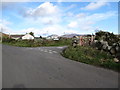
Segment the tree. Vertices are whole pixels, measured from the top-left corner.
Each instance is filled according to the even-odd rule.
[[[33,36],[34,36],[34,33],[32,32],[28,33]]]
[[[42,36],[39,37],[42,39]]]

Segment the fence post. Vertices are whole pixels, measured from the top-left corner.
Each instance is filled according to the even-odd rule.
[[[81,47],[82,45],[82,36],[80,36],[80,43],[79,43]]]

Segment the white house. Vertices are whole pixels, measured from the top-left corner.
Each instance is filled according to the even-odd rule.
[[[20,39],[25,35],[10,35],[11,38],[16,40]]]
[[[28,33],[26,35],[22,36],[22,39],[25,40],[25,39],[29,40],[33,40],[35,38],[33,36]]]

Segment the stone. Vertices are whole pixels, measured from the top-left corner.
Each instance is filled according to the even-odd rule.
[[[118,62],[120,61],[116,58],[114,58],[114,62]]]
[[[112,47],[113,46],[108,46],[108,50],[110,50]]]

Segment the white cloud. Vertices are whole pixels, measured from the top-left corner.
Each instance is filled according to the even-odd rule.
[[[86,14],[84,13],[80,13],[75,16],[78,18],[82,18],[86,16]]]
[[[41,36],[39,35],[45,36],[53,34],[57,34],[60,35],[64,34],[64,32],[69,34],[72,33],[78,33],[83,34],[87,33],[91,33],[97,28],[94,25],[98,22],[109,18],[116,15],[117,13],[113,11],[108,12],[104,13],[95,13],[90,15],[89,13],[81,13],[75,14],[71,11],[67,11],[62,8],[63,10],[57,6],[49,2],[44,2],[46,3],[43,3],[36,8],[32,9],[29,9],[25,15],[29,18],[23,18],[23,22],[22,22],[18,25],[21,26],[26,29],[19,30],[19,27],[18,30],[12,30],[6,25],[10,24],[10,22],[4,21],[4,25],[1,24],[1,25],[4,29],[4,31],[8,33],[8,32],[12,34],[23,34],[31,32],[31,31],[34,32],[35,36]],[[95,6],[94,3],[93,6]],[[75,5],[71,6],[72,7]],[[33,18],[36,17],[38,18]]]
[[[78,33],[78,31],[71,29],[65,28],[67,27],[63,27],[60,25],[50,25],[52,26],[45,27],[38,29],[40,28],[28,28],[21,30],[10,33],[13,34],[23,34],[31,32],[34,32],[35,37],[36,36],[41,36],[39,35],[46,36],[53,34],[62,35],[65,33],[66,34]]]
[[[85,34],[90,33],[94,33],[94,30],[97,28],[93,26],[99,21],[104,20],[113,16],[116,15],[116,12],[110,11],[112,12],[100,13],[96,13],[91,15],[83,14],[85,13],[80,13],[77,15],[75,15],[79,17],[68,18],[71,20],[69,24],[67,25],[62,25],[58,23],[56,24],[52,24],[45,27],[40,28],[36,28],[32,27],[34,28],[30,28],[24,29],[19,31],[19,33],[26,33],[31,32],[31,31],[35,33],[35,36],[41,36],[39,35],[45,36],[53,34],[57,34],[60,35],[64,34],[65,31],[66,34],[77,33]],[[42,21],[42,22],[47,23],[49,23],[47,22],[51,19],[49,18],[44,18]]]
[[[68,24],[68,28],[74,28],[78,27],[78,23],[75,21],[73,21]]]
[[[88,15],[84,13],[80,13],[76,15],[75,14],[74,21],[72,18],[69,24],[68,25],[69,28],[72,29],[74,28],[75,30],[77,27],[78,32],[81,33],[93,33],[96,28],[95,25],[100,21],[105,20],[109,18],[117,15],[117,12],[113,11],[108,11],[110,12],[102,13],[96,13],[89,15]]]
[[[24,13],[22,13],[26,21],[24,22],[26,22],[31,25],[31,24],[38,25],[38,24],[42,26],[43,25],[49,25],[56,24],[61,22],[61,12],[57,5],[53,5],[53,4],[49,2],[45,2],[41,4],[37,7],[33,9],[31,8],[27,10],[26,9]],[[26,17],[28,18],[25,18]]]
[[[109,11],[105,13],[97,13],[90,15],[85,18],[88,20],[95,21],[99,21],[104,20],[117,15],[117,12],[113,11]]]
[[[12,32],[13,32],[12,29],[7,26],[0,23],[0,32],[2,32],[8,34]]]
[[[65,11],[67,11],[76,7],[76,4],[73,4],[69,5],[69,7],[65,8]]]
[[[71,17],[75,15],[71,12],[68,12],[66,15]]]
[[[9,33],[11,32],[11,29],[7,26],[9,25],[13,24],[12,23],[4,19],[0,19],[0,32],[4,32]]]
[[[0,19],[0,24],[7,25],[13,24],[12,23],[4,19]]]
[[[33,9],[29,9],[25,14],[25,16],[31,16],[35,17],[35,16],[39,17],[52,16],[58,14],[58,10],[59,11],[56,5],[55,7],[52,3],[48,2],[46,2],[42,4],[37,7],[38,8]]]
[[[104,1],[99,1],[99,0],[96,2],[92,2],[85,7],[81,8],[83,10],[94,10],[106,5],[108,3]]]

